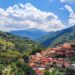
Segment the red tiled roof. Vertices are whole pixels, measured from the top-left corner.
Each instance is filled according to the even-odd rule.
[[[63,48],[67,48],[67,49],[71,48],[70,44],[65,44],[67,43],[63,44]]]
[[[66,53],[75,53],[75,51],[73,50],[67,50]]]
[[[64,53],[62,52],[57,52],[57,54],[64,55]]]
[[[36,74],[42,74],[42,71],[38,70],[40,69],[35,69]]]
[[[47,58],[45,58],[40,60],[43,62],[47,62],[51,61]]]

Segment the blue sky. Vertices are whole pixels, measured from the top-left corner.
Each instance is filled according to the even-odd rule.
[[[22,4],[30,3],[35,6],[37,8],[43,11],[47,11],[47,12],[54,12],[56,14],[60,16],[60,19],[64,20],[63,22],[66,21],[67,18],[69,17],[67,16],[69,13],[66,10],[62,11],[59,8],[63,8],[64,7],[64,4],[63,3],[60,3],[60,1],[59,0],[52,0],[52,1],[51,0],[7,0],[5,1],[5,0],[0,0],[0,7],[5,9],[8,8],[9,6],[13,6],[14,4],[22,3]],[[62,13],[60,14],[60,13]],[[65,16],[65,18],[64,17]],[[64,19],[65,19],[65,20]]]
[[[15,4],[16,5],[19,6],[19,4],[22,4],[24,6],[25,5],[30,6],[28,5],[27,5],[29,2],[31,8],[32,6],[38,10],[41,10],[36,12],[46,13],[44,15],[48,14],[49,13],[53,13],[53,14],[52,18],[54,15],[58,17],[56,20],[57,20],[57,19],[61,21],[63,23],[61,24],[60,24],[60,22],[58,26],[57,23],[56,23],[55,27],[51,25],[54,23],[50,22],[51,26],[49,24],[46,28],[47,29],[48,27],[52,28],[50,27],[54,28],[52,29],[49,30],[48,28],[49,31],[55,30],[54,29],[55,28],[60,26],[60,25],[64,25],[63,27],[61,26],[62,28],[59,28],[56,29],[57,30],[61,29],[65,27],[67,27],[67,25],[71,26],[72,25],[75,23],[74,20],[75,20],[73,16],[74,15],[75,15],[74,11],[75,13],[75,0],[0,0],[0,6],[1,10],[3,13],[6,13],[10,14],[10,15],[9,15],[6,17],[3,16],[4,14],[1,13],[2,16],[0,17],[2,17],[3,21],[1,20],[0,22],[2,23],[1,26],[7,30],[7,28],[11,30],[11,26],[12,27],[15,29],[17,29],[18,26],[19,26],[19,30],[23,25],[24,24],[20,25],[16,25],[14,26],[13,24],[15,23],[11,24],[9,22],[5,23],[7,25],[5,26],[3,22],[5,22],[4,18],[5,20],[5,18],[9,20],[10,20],[10,18],[14,20],[17,20],[18,18],[19,17],[15,17],[12,15],[16,13],[11,13],[11,14],[9,13],[11,12],[7,12],[7,10],[9,7],[13,8]],[[32,17],[25,17],[27,18],[23,17],[27,20],[31,18]],[[26,11],[26,9],[20,8],[17,9],[21,9]],[[41,21],[41,22],[45,20],[47,19],[42,20],[44,19],[40,19]],[[42,25],[41,23],[40,26],[42,26],[40,29],[42,29],[43,26]],[[39,28],[40,27],[38,26],[32,26],[35,27]],[[40,22],[38,20],[38,16],[37,18],[37,22]],[[18,10],[17,14],[20,13]],[[51,18],[50,17],[52,16],[49,16],[50,20]],[[13,10],[13,12],[17,12],[15,11]],[[69,25],[69,21],[71,21],[70,23]],[[29,22],[32,20],[27,21]],[[32,23],[35,25],[37,24]],[[42,23],[46,25],[45,26],[47,25],[44,23]],[[45,30],[45,29],[44,27],[43,30]],[[55,20],[51,19],[54,21],[55,21]],[[27,24],[26,27],[28,27]],[[29,8],[28,6],[27,9]],[[33,11],[32,8],[31,10]],[[28,11],[30,12],[29,9]],[[33,13],[32,15],[34,16]],[[34,13],[36,13],[35,11]],[[49,22],[48,20],[47,22]],[[38,15],[39,17],[39,14]],[[48,19],[48,16],[47,17]],[[22,19],[21,20],[22,22]]]

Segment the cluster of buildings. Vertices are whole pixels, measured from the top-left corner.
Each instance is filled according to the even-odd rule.
[[[35,71],[38,75],[42,75],[42,72],[47,69],[50,69],[52,65],[53,66],[57,66],[62,67],[60,66],[68,67],[72,62],[71,63],[70,59],[75,53],[75,49],[74,51],[75,47],[75,44],[71,43],[66,43],[61,46],[59,46],[55,48],[48,48],[47,50],[43,50],[39,53],[34,54],[36,55],[31,55],[30,58],[29,62],[29,66],[31,66]]]

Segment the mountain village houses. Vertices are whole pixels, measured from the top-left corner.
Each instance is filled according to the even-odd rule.
[[[61,46],[59,46],[55,48],[49,48],[46,50],[41,51],[40,53],[36,53],[35,55],[31,55],[30,58],[29,62],[29,66],[31,66],[35,71],[38,75],[42,75],[42,72],[47,69],[47,70],[51,68],[53,66],[55,66],[62,67],[60,66],[67,67],[69,66],[73,63],[68,59],[75,54],[75,49],[74,51],[75,47],[74,49],[75,45],[75,44],[71,43],[66,43]],[[75,64],[74,67],[75,69]]]

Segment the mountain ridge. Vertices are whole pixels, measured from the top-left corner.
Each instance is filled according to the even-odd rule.
[[[39,42],[42,44],[48,47],[48,46],[55,47],[51,45],[54,41],[55,40],[63,35],[64,36],[65,34],[68,34],[67,36],[70,35],[69,33],[75,32],[75,25],[71,27],[62,30],[54,32],[52,35],[49,34],[49,35],[46,36],[43,36],[42,38],[37,40]],[[65,41],[66,42],[68,42],[71,39],[68,39],[68,41]],[[73,37],[75,34],[73,34]],[[42,40],[41,42],[39,40]],[[60,40],[62,40],[62,38]],[[66,38],[66,37],[65,37]],[[45,38],[45,39],[44,38]],[[43,39],[44,39],[44,40]],[[62,44],[62,43],[61,44]]]
[[[22,38],[24,37],[18,37],[20,36],[13,35],[7,32],[1,32],[0,30],[0,38],[4,40],[6,40],[6,42],[9,42],[14,43],[15,47],[15,49],[19,50],[17,51],[23,51],[31,49],[29,50],[35,50],[39,47],[40,49],[42,46],[42,45],[34,41],[33,41],[26,37]],[[34,46],[34,47],[33,48],[33,46]]]
[[[39,29],[33,28],[25,30],[12,31],[10,32],[9,33],[23,37],[27,37],[33,40],[36,40],[37,38],[41,38],[40,37],[45,35],[49,33],[47,32]]]

